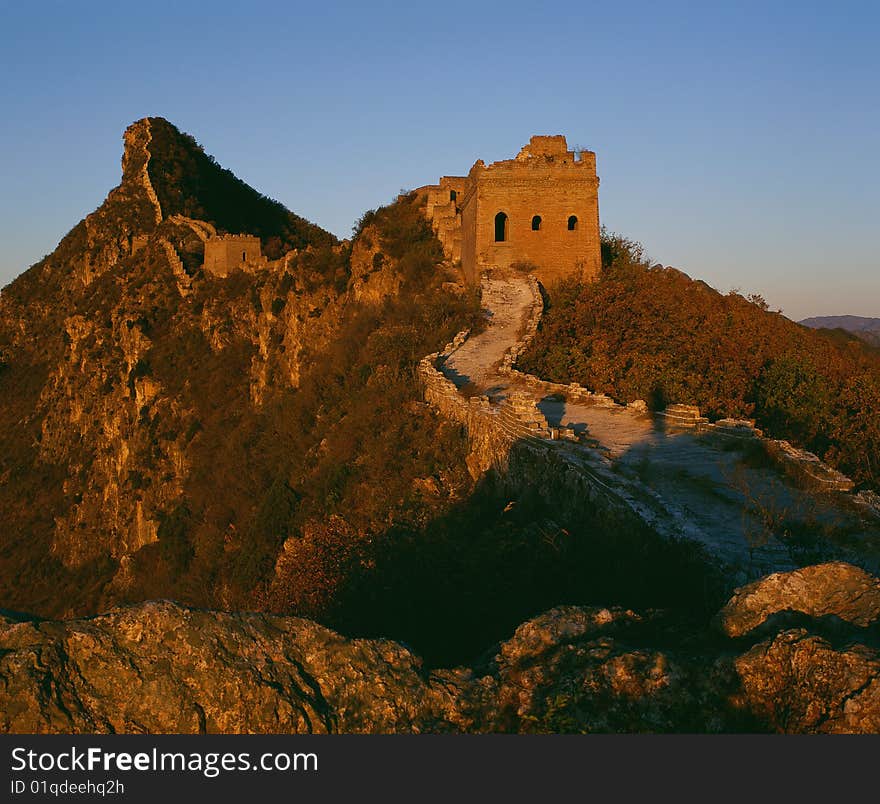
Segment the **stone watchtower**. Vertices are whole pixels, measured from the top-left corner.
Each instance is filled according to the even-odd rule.
[[[535,273],[545,285],[563,276],[578,275],[588,279],[597,276],[601,266],[598,205],[598,184],[595,153],[589,151],[569,152],[565,136],[533,136],[516,158],[485,165],[481,159],[476,162],[466,177],[442,177],[439,184],[422,189],[427,195],[426,212],[449,259],[461,261],[463,271],[469,283],[476,281],[482,271],[496,267],[505,268],[520,262],[536,265]]]
[[[261,252],[261,240],[256,236],[244,234],[226,234],[210,237],[205,242],[205,252],[204,269],[206,273],[221,277],[225,277],[235,270],[251,271],[256,268],[266,267],[268,260]]]

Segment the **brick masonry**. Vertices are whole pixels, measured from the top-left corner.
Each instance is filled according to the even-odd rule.
[[[226,234],[207,238],[205,242],[205,257],[204,268],[205,272],[218,277],[225,277],[235,270],[242,270],[251,271],[256,268],[265,267],[268,263],[267,258],[262,255],[260,239],[256,236],[241,234]]]
[[[486,165],[481,159],[476,162],[466,177],[441,177],[439,184],[421,188],[426,197],[426,212],[449,260],[460,262],[468,282],[476,283],[483,271],[495,268],[508,268],[518,264],[529,265],[538,279],[546,285],[566,276],[577,275],[588,279],[597,276],[601,266],[598,190],[595,153],[588,151],[570,152],[564,136],[534,136],[515,158]]]

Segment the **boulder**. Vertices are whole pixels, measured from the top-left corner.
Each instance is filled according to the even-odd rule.
[[[729,637],[739,637],[758,627],[774,614],[786,611],[795,611],[814,617],[823,617],[831,615],[856,626],[865,627],[880,620],[880,580],[860,568],[841,562],[832,562],[807,567],[790,572],[774,573],[739,589],[718,615],[718,625]]]
[[[837,648],[825,639],[800,628],[787,630],[757,644],[734,661],[742,689],[736,697],[737,703],[773,730],[788,733],[880,733],[880,652],[867,645],[856,643]]]

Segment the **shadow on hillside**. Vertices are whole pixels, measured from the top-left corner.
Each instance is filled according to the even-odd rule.
[[[799,485],[770,457],[760,442],[716,433],[700,433],[687,425],[657,414],[626,421],[633,414],[624,408],[597,408],[595,418],[586,413],[582,419],[573,418],[579,410],[590,406],[575,404],[573,412],[561,394],[551,394],[536,403],[552,428],[564,424],[579,435],[586,433],[614,451],[614,471],[621,476],[639,482],[668,502],[673,510],[683,510],[725,560],[741,565],[752,576],[830,560],[845,560],[877,573],[880,563],[870,547],[880,536],[878,525],[858,514],[844,498]],[[633,425],[643,421],[645,430],[639,434]]]
[[[534,488],[512,493],[500,478],[490,473],[479,482],[471,495],[448,512],[417,531],[394,527],[375,543],[371,571],[350,576],[336,603],[330,624],[348,635],[389,637],[410,645],[431,667],[473,663],[487,647],[510,636],[517,625],[543,611],[562,604],[622,606],[640,610],[660,608],[673,612],[673,619],[705,622],[725,600],[729,590],[697,544],[664,540],[635,518],[609,514],[585,501],[568,501],[563,505]]]

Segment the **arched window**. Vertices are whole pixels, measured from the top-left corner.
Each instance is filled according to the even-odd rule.
[[[246,260],[246,251],[243,251],[242,254],[242,262],[245,262]]]
[[[576,215],[571,215],[568,219],[567,227],[569,231],[573,231],[577,229],[578,223],[578,219]]]
[[[540,215],[536,215],[532,217],[531,226],[532,231],[540,231],[542,223],[542,219]]]
[[[451,190],[450,193],[450,200],[452,201],[456,201],[457,197],[457,193],[455,190]]]
[[[495,217],[495,242],[506,242],[508,235],[508,216],[503,212],[498,212]]]

